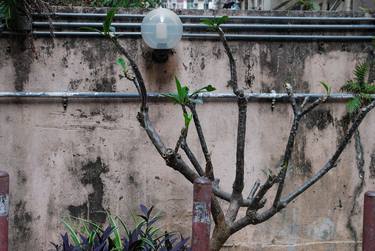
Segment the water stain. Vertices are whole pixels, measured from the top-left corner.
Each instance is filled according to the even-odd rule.
[[[319,130],[321,130],[326,129],[329,125],[333,123],[334,120],[330,110],[324,109],[315,109],[307,114],[304,120],[303,120],[305,124],[308,129],[312,129],[315,127]]]
[[[88,195],[88,200],[84,203],[77,206],[71,205],[67,208],[72,216],[86,218],[92,220],[92,221],[101,223],[105,222],[106,218],[105,208],[103,207],[104,185],[101,176],[109,171],[108,166],[103,163],[99,156],[95,161],[89,161],[83,164],[81,169],[82,175],[80,181],[84,186],[91,185],[94,191]]]

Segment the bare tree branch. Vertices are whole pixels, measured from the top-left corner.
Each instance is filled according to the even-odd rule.
[[[247,215],[234,223],[232,227],[233,231],[237,231],[249,224],[258,224],[267,220],[270,218],[286,206],[319,180],[327,173],[333,168],[337,165],[337,162],[343,151],[358,128],[367,114],[375,107],[375,100],[368,105],[360,110],[359,114],[357,116],[354,120],[350,128],[332,156],[324,166],[312,177],[296,190],[280,200],[276,207],[273,206],[260,214],[254,214],[252,218]]]
[[[174,152],[177,153],[178,153],[178,151],[180,147],[184,140],[186,141],[187,134],[188,132],[188,128],[185,127],[181,129],[181,132],[178,140],[175,147]]]
[[[260,185],[260,181],[258,179],[254,184],[251,190],[250,191],[249,196],[248,194],[248,199],[250,199],[254,197],[256,192],[257,192],[258,189]]]
[[[137,65],[130,55],[128,53],[121,45],[117,39],[116,37],[110,37],[110,39],[113,43],[118,51],[125,56],[129,63],[137,80],[140,89],[141,101],[141,111],[147,110],[147,92],[143,78],[141,73]]]
[[[291,105],[293,109],[294,116],[298,115],[299,113],[299,108],[297,104],[296,98],[294,94],[294,91],[292,87],[289,83],[285,83],[285,87],[289,97],[291,104]]]
[[[295,115],[297,116],[294,116],[293,122],[288,139],[283,159],[281,165],[281,169],[276,179],[278,186],[273,205],[275,208],[279,202],[283,189],[287,171],[288,169],[289,162],[292,154],[295,138],[297,134],[298,129],[300,120],[300,115]]]
[[[325,102],[326,102],[326,101],[328,97],[328,95],[325,96],[320,98],[314,101],[313,103],[309,104],[309,106],[301,112],[301,116],[303,116],[310,112],[314,109],[319,105]]]
[[[335,167],[338,159],[348,144],[353,135],[358,128],[365,117],[375,106],[375,99],[370,104],[365,107],[361,109],[344,138],[339,145],[333,155],[328,161],[318,172],[295,191],[291,193],[281,200],[281,203],[285,206],[296,198],[305,191],[334,167]]]
[[[215,227],[221,227],[225,226],[226,227],[225,217],[219,202],[217,198],[213,195],[211,197],[211,213],[213,217],[213,219],[215,223]]]
[[[207,145],[203,131],[199,118],[198,114],[195,107],[195,104],[189,104],[188,106],[192,113],[193,117],[194,124],[197,132],[200,143],[206,162],[205,175],[212,181],[214,181],[214,172],[210,154]]]
[[[186,139],[184,139],[181,144],[181,147],[184,151],[186,155],[194,167],[197,172],[200,176],[204,176],[205,175],[203,170],[199,162],[196,158],[194,154],[191,150],[186,141]]]
[[[238,101],[239,112],[238,117],[237,141],[236,162],[236,173],[235,180],[233,186],[233,196],[238,196],[242,193],[244,186],[244,157],[245,145],[246,133],[247,103],[246,99],[243,95],[242,89],[241,91],[242,93],[239,98]]]
[[[281,169],[278,174],[276,180],[278,186],[276,194],[273,203],[273,207],[277,207],[282,193],[290,159],[293,151],[295,138],[297,134],[299,123],[301,118],[300,109],[297,104],[296,99],[294,95],[293,89],[291,85],[287,83],[286,88],[288,94],[290,98],[291,105],[293,109],[293,120],[288,139],[281,164]]]
[[[223,44],[224,48],[229,60],[230,71],[230,75],[231,77],[229,83],[229,84],[232,88],[235,95],[236,94],[238,97],[239,93],[237,79],[237,74],[236,63],[235,61],[232,53],[225,37],[225,35],[221,27],[218,27],[218,31],[220,38],[220,39]]]
[[[253,210],[260,207],[258,206],[260,205],[262,200],[270,188],[275,184],[276,180],[276,176],[272,174],[270,174],[269,176],[268,174],[267,180],[262,184],[257,192],[253,198],[251,198],[251,201],[249,206],[247,207],[251,210]]]
[[[244,157],[246,134],[247,102],[242,90],[239,90],[240,94],[238,100],[238,107],[239,111],[238,118],[237,139],[236,156],[236,170],[235,179],[232,188],[233,188],[231,198],[230,204],[227,211],[227,216],[229,221],[233,222],[236,218],[243,199],[242,193],[244,186]]]
[[[137,116],[138,120],[143,128],[144,128],[148,136],[159,153],[163,158],[166,162],[166,164],[182,174],[182,175],[192,183],[193,183],[195,179],[199,177],[184,161],[179,154],[172,150],[173,149],[166,148],[159,135],[152,124],[149,118],[148,112],[147,95],[147,90],[141,73],[137,65],[127,52],[121,45],[118,41],[116,37],[110,37],[110,39],[113,43],[118,51],[125,56],[129,63],[133,71],[135,78],[136,83],[139,87],[140,94],[141,98],[141,106],[140,111]]]
[[[277,180],[278,184],[279,183],[278,187],[273,204],[273,207],[277,208],[281,197],[287,172],[290,159],[293,151],[295,138],[296,137],[301,118],[305,115],[310,112],[314,109],[319,105],[327,100],[328,95],[325,96],[316,100],[312,103],[308,105],[307,109],[303,109],[307,103],[308,99],[309,98],[305,98],[301,106],[299,107],[296,101],[293,90],[292,86],[290,84],[286,84],[287,93],[290,97],[293,110],[294,114],[293,122],[288,139],[283,159],[281,165],[281,170],[278,175]]]
[[[229,84],[232,88],[234,93],[238,98],[238,112],[239,110],[238,119],[237,137],[236,158],[236,172],[230,204],[228,208],[226,216],[231,223],[235,220],[243,200],[242,193],[244,185],[244,156],[246,133],[246,125],[247,101],[244,95],[243,90],[238,88],[237,77],[237,72],[236,63],[230,48],[228,44],[223,31],[220,26],[217,28],[220,38],[225,50],[229,60],[230,72],[230,79]]]

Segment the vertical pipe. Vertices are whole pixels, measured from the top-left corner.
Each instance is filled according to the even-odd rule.
[[[375,191],[368,191],[365,193],[364,202],[363,223],[363,248],[362,246],[363,251],[374,251],[375,249]]]
[[[210,231],[210,223],[211,207],[211,203],[212,185],[210,180],[204,177],[199,177],[194,181],[193,204],[192,234],[192,251],[209,251]]]
[[[9,177],[8,173],[1,171],[0,172],[0,251],[8,251],[8,222],[9,202]]]

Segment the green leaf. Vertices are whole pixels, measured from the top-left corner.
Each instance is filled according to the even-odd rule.
[[[184,111],[183,116],[184,116],[185,128],[188,128],[193,116],[191,115],[193,114],[185,113]]]
[[[90,225],[95,228],[95,231],[100,230],[101,230],[101,226],[97,224],[96,224],[93,222],[82,218],[71,216],[70,217],[70,218],[81,222],[88,223],[86,224]]]
[[[178,104],[186,104],[188,102],[188,98],[189,88],[186,86],[181,86],[181,84],[177,77],[175,77],[177,92],[179,100]]]
[[[92,27],[79,27],[80,30],[87,31],[96,32],[100,34],[102,34],[102,33],[99,29]]]
[[[217,30],[218,27],[222,24],[226,23],[228,21],[229,17],[227,16],[221,16],[223,17],[219,17],[210,19],[202,19],[201,22],[202,24],[206,24],[209,28],[213,30]]]
[[[160,94],[163,96],[168,98],[174,102],[178,104],[180,104],[180,102],[179,97],[177,93],[168,93],[164,94]]]
[[[363,92],[369,94],[375,94],[375,85],[366,84],[368,85],[364,85]]]
[[[114,17],[117,11],[117,8],[112,8],[107,14],[104,20],[103,25],[103,31],[104,35],[109,35],[109,34],[111,30],[111,25]]]
[[[73,227],[63,220],[62,222],[69,233],[69,234],[72,239],[73,243],[77,246],[81,245],[80,244],[80,239],[78,235],[73,228]]]
[[[92,232],[91,232],[88,238],[88,242],[91,247],[94,243],[95,238],[98,233],[94,231]]]
[[[110,226],[115,230],[113,230],[114,238],[114,243],[116,248],[121,250],[123,247],[121,237],[119,230],[119,229],[116,222],[113,217],[109,214],[108,213],[108,218]]]
[[[372,98],[371,94],[364,93],[360,93],[362,94],[359,94],[359,96],[361,100],[370,101],[372,100]]]
[[[211,85],[207,85],[205,88],[207,92],[211,92],[216,90],[216,88],[215,87]]]
[[[327,95],[330,95],[331,93],[331,89],[332,89],[331,85],[322,81],[320,83],[325,90]]]
[[[121,67],[123,72],[126,73],[127,69],[127,65],[126,61],[122,58],[118,58],[116,61],[116,65],[117,64]]]
[[[341,90],[344,91],[352,93],[359,93],[363,90],[360,89],[362,89],[360,85],[354,81],[353,80],[349,80],[346,84],[341,87]]]
[[[223,16],[219,18],[215,18],[217,19],[215,20],[217,25],[220,25],[226,23],[229,19],[229,17],[227,16]]]
[[[182,91],[183,93],[181,84],[177,77],[175,77],[175,79],[175,80],[177,92],[178,96],[181,97],[182,95]],[[181,98],[180,100],[182,100]]]
[[[356,82],[360,85],[364,84],[365,83],[365,79],[368,72],[368,64],[364,63],[361,63],[357,64],[354,70],[354,74]]]
[[[215,87],[211,85],[206,85],[208,86],[205,86],[199,89],[194,91],[190,96],[191,97],[192,97],[200,93],[207,92],[211,92],[216,90],[216,88]]]
[[[362,103],[361,104],[361,100],[360,97],[356,96],[354,98],[350,100],[347,104],[347,109],[349,113],[352,113],[356,111],[360,108]]]
[[[201,22],[203,24],[205,24],[210,27],[214,26],[215,24],[212,19],[202,19]]]
[[[144,238],[143,236],[142,241],[146,243],[150,248],[155,249],[154,243],[150,240],[146,238]]]

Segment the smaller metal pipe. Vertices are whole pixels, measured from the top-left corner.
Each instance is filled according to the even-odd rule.
[[[209,251],[210,231],[211,204],[212,188],[212,184],[210,180],[204,177],[199,177],[194,181],[193,190],[193,208],[192,231],[192,238],[191,245],[192,251]]]
[[[141,98],[137,93],[115,92],[0,92],[0,98],[71,98],[78,99],[82,98],[101,99],[122,99],[125,101],[137,101]],[[274,99],[278,102],[285,102],[289,101],[289,97],[287,93],[244,93],[247,100],[251,102],[266,101],[271,103]],[[237,97],[232,93],[203,93],[198,96],[205,101],[236,101]],[[345,102],[355,97],[351,94],[343,93],[331,93],[328,99],[329,102]],[[324,94],[312,93],[295,93],[296,100],[302,100],[307,97],[312,101],[324,96]],[[148,98],[153,101],[165,101],[169,99],[162,93],[152,93],[148,93]],[[375,100],[375,94],[370,96]]]
[[[222,24],[221,27],[225,29],[248,30],[248,29],[255,30],[290,30],[294,29],[299,30],[364,30],[371,30],[375,29],[375,25],[364,24],[356,25],[331,25],[327,24],[323,25],[317,24]],[[103,26],[103,24],[99,22],[48,22],[34,21],[32,23],[33,27],[44,27],[49,28],[51,24],[55,28],[75,28],[88,27],[99,28]],[[140,28],[142,23],[121,23],[115,22],[110,25],[117,28]],[[193,23],[186,23],[182,25],[184,28],[195,29],[206,29],[209,27],[205,24]]]
[[[363,220],[363,235],[362,250],[365,251],[374,251],[375,249],[375,191],[369,191],[365,193],[364,199]]]
[[[273,35],[275,34],[265,35],[233,34],[228,34],[224,36],[228,39],[226,40],[239,41],[298,41],[302,42],[313,41],[342,41],[350,42],[357,41],[364,41],[369,42],[373,41],[373,36],[357,36],[347,35],[349,36],[339,35]],[[97,32],[64,31],[63,32],[57,31],[52,33],[57,37],[98,37],[102,35]],[[219,38],[218,34],[208,33],[184,33],[182,37],[185,39],[218,40]],[[135,38],[141,37],[141,32],[115,32],[116,36],[124,38]],[[51,36],[51,31],[33,31],[33,36],[43,37],[47,37]]]
[[[9,224],[8,220],[9,212],[9,174],[3,171],[0,171],[0,251],[8,251],[8,232]]]
[[[370,22],[375,21],[375,18],[369,17],[317,17],[295,16],[229,16],[229,20],[241,20],[264,21],[315,21],[344,22],[342,21],[351,22]],[[90,18],[104,18],[106,15],[106,13],[72,13],[57,12],[53,13],[34,14],[34,16],[41,16],[64,17]],[[215,18],[214,16],[204,15],[178,15],[182,19],[211,19]],[[132,14],[120,13],[115,15],[115,17],[120,18],[137,18],[141,19],[146,15],[142,14]]]

